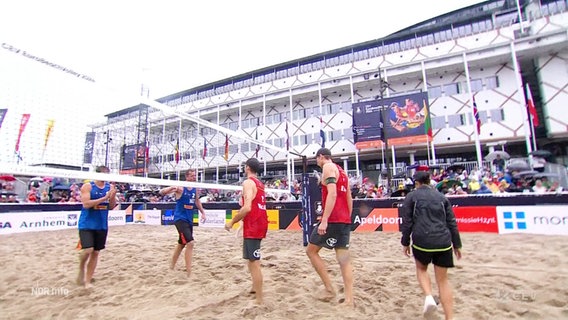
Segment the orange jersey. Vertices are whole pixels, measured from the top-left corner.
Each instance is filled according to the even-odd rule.
[[[250,239],[262,239],[266,237],[268,226],[268,219],[266,211],[266,201],[264,188],[264,184],[256,178],[252,177],[250,179],[255,183],[257,190],[256,197],[252,200],[251,211],[247,214],[243,220],[243,237]]]

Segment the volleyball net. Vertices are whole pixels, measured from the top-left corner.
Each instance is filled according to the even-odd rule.
[[[275,130],[266,130],[258,120],[249,119],[246,112],[240,112],[235,116],[235,108],[230,108],[230,103],[209,103],[201,105],[187,103],[167,104],[149,99],[143,88],[140,96],[125,94],[98,80],[33,53],[3,42],[0,51],[0,139],[4,143],[0,145],[0,182],[4,190],[12,176],[27,183],[32,178],[60,178],[65,181],[103,180],[143,186],[159,186],[172,185],[224,190],[239,190],[244,173],[244,164],[248,158],[257,158],[266,167],[266,161],[289,158],[289,154]],[[182,181],[187,170],[196,170],[198,182]],[[92,172],[99,164],[110,168],[110,174]],[[290,188],[271,188],[266,190],[276,194],[289,193]],[[286,159],[280,165],[285,168],[284,180],[292,176]],[[247,127],[239,125],[247,121]],[[277,130],[284,131],[284,125]]]

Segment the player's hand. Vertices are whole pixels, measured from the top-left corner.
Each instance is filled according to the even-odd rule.
[[[230,231],[231,231],[232,228],[234,223],[232,221],[225,224],[225,230]]]
[[[206,220],[206,216],[205,213],[201,213],[201,221],[203,224]]]
[[[454,248],[454,252],[458,260],[460,260],[462,257],[461,249],[459,248]]]
[[[411,257],[410,252],[410,246],[403,246],[403,252],[406,257]]]
[[[319,225],[318,226],[318,233],[319,235],[323,235],[326,234],[328,225],[327,221],[321,221]]]

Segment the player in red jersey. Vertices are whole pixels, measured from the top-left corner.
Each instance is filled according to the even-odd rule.
[[[264,188],[264,184],[258,179],[257,174],[260,170],[260,162],[255,158],[249,158],[245,164],[245,171],[247,178],[243,183],[243,204],[239,211],[225,227],[226,231],[230,231],[235,223],[243,219],[243,258],[248,260],[247,264],[252,278],[252,291],[256,296],[256,304],[263,304],[263,292],[262,290],[263,280],[260,261],[261,256],[260,251],[261,240],[266,237],[268,226],[268,219],[266,211],[266,201]]]
[[[345,305],[354,307],[353,294],[353,273],[350,255],[348,250],[351,230],[351,216],[353,204],[347,173],[331,160],[331,151],[326,148],[322,148],[317,151],[316,156],[317,165],[322,168],[322,199],[323,213],[321,221],[311,234],[306,252],[313,266],[325,285],[325,293],[323,298],[328,299],[335,297],[335,292],[324,262],[319,254],[321,248],[335,249],[344,284]]]

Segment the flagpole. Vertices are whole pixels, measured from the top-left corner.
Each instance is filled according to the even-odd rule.
[[[421,61],[421,66],[423,81],[423,89],[428,95],[428,89],[426,73],[424,62],[425,61]],[[430,164],[430,137],[428,133],[427,134],[427,148],[428,160],[428,164]],[[428,110],[428,116],[431,119],[431,110]],[[431,127],[431,120],[430,122],[430,131],[432,130]]]
[[[514,46],[514,42],[511,42],[510,46],[511,48],[511,56],[515,75],[515,79],[517,84],[517,93],[519,96],[520,105],[525,109],[523,113],[524,115],[523,121],[523,125],[525,132],[525,141],[527,149],[527,153],[532,165],[532,160],[530,156],[532,152],[532,147],[530,141],[529,133],[530,129],[529,120],[528,114],[526,110],[526,101],[523,93],[521,75],[519,71],[518,61],[517,61],[515,48]]]
[[[471,88],[469,69],[466,54],[464,51],[462,55],[463,59],[464,67],[466,77],[466,81],[468,90],[469,100],[472,104],[471,108],[472,118],[472,122],[474,130],[475,143],[477,159],[478,164],[478,168],[482,168],[482,158],[480,141],[478,129],[477,124],[477,120],[474,113],[474,105],[475,103],[473,94]]]

